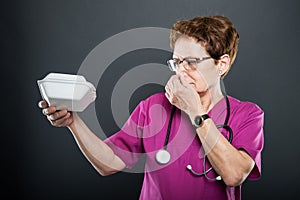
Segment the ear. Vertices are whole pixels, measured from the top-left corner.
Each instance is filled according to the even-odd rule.
[[[227,54],[225,54],[221,56],[219,60],[218,65],[219,75],[221,76],[227,72],[229,70],[230,66],[230,56]]]

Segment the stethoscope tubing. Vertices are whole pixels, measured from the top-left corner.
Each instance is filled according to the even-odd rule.
[[[226,94],[225,97],[227,110],[226,117],[223,125],[217,125],[215,126],[219,129],[222,128],[226,129],[229,133],[229,135],[228,142],[231,143],[233,139],[233,132],[231,128],[228,124],[230,116],[230,103],[228,98]],[[207,171],[206,168],[206,155],[204,155],[203,166],[203,171],[202,173],[198,173],[194,171],[193,170],[190,164],[189,166],[188,164],[187,169],[190,171],[195,175],[198,176],[203,176],[203,175],[209,180],[221,180],[221,178],[222,177],[218,176],[215,178],[211,178],[207,176],[207,173],[211,171],[214,168],[210,167]],[[169,140],[172,124],[173,118],[176,108],[176,106],[173,106],[172,109],[168,125],[168,127],[166,136],[163,149],[165,152],[169,154],[167,150],[167,148]],[[169,159],[168,161],[165,160],[161,162],[159,158],[157,156],[156,159],[159,164],[164,164],[168,163]]]

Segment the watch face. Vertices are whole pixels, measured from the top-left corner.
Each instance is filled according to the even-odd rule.
[[[199,127],[203,122],[205,120],[211,117],[207,114],[203,114],[205,115],[199,116],[199,115],[195,117],[194,122],[197,127]]]
[[[202,120],[203,121],[201,116],[196,116],[194,121],[197,126],[200,126],[202,124]]]

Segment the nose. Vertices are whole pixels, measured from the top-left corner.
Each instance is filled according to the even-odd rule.
[[[188,71],[186,67],[187,64],[184,62],[182,62],[178,64],[176,72],[178,74],[182,74],[180,73],[187,72]]]

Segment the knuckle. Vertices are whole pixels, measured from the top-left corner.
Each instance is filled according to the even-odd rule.
[[[53,125],[54,120],[52,120],[50,115],[47,115],[47,118],[49,122]]]
[[[52,120],[49,120],[51,125],[54,126],[56,126],[56,122]]]
[[[68,126],[69,125],[71,120],[69,118],[67,119],[63,122],[62,126]]]
[[[68,112],[65,108],[64,110],[61,110],[60,113],[65,116],[66,114],[67,116]]]
[[[52,120],[50,115],[47,116],[48,120],[52,126],[59,127],[59,124],[57,120]]]
[[[57,113],[54,113],[50,115],[50,119],[53,120],[55,120],[57,116]]]
[[[38,102],[38,106],[41,108],[45,108],[46,107],[45,102],[46,101],[42,100]]]
[[[176,98],[175,97],[171,97],[171,102],[174,103],[176,102]]]
[[[72,113],[68,112],[67,111],[66,118],[70,118],[71,116],[71,114]]]
[[[48,108],[48,113],[55,113],[56,111],[56,107],[55,106],[51,106],[49,107]]]

